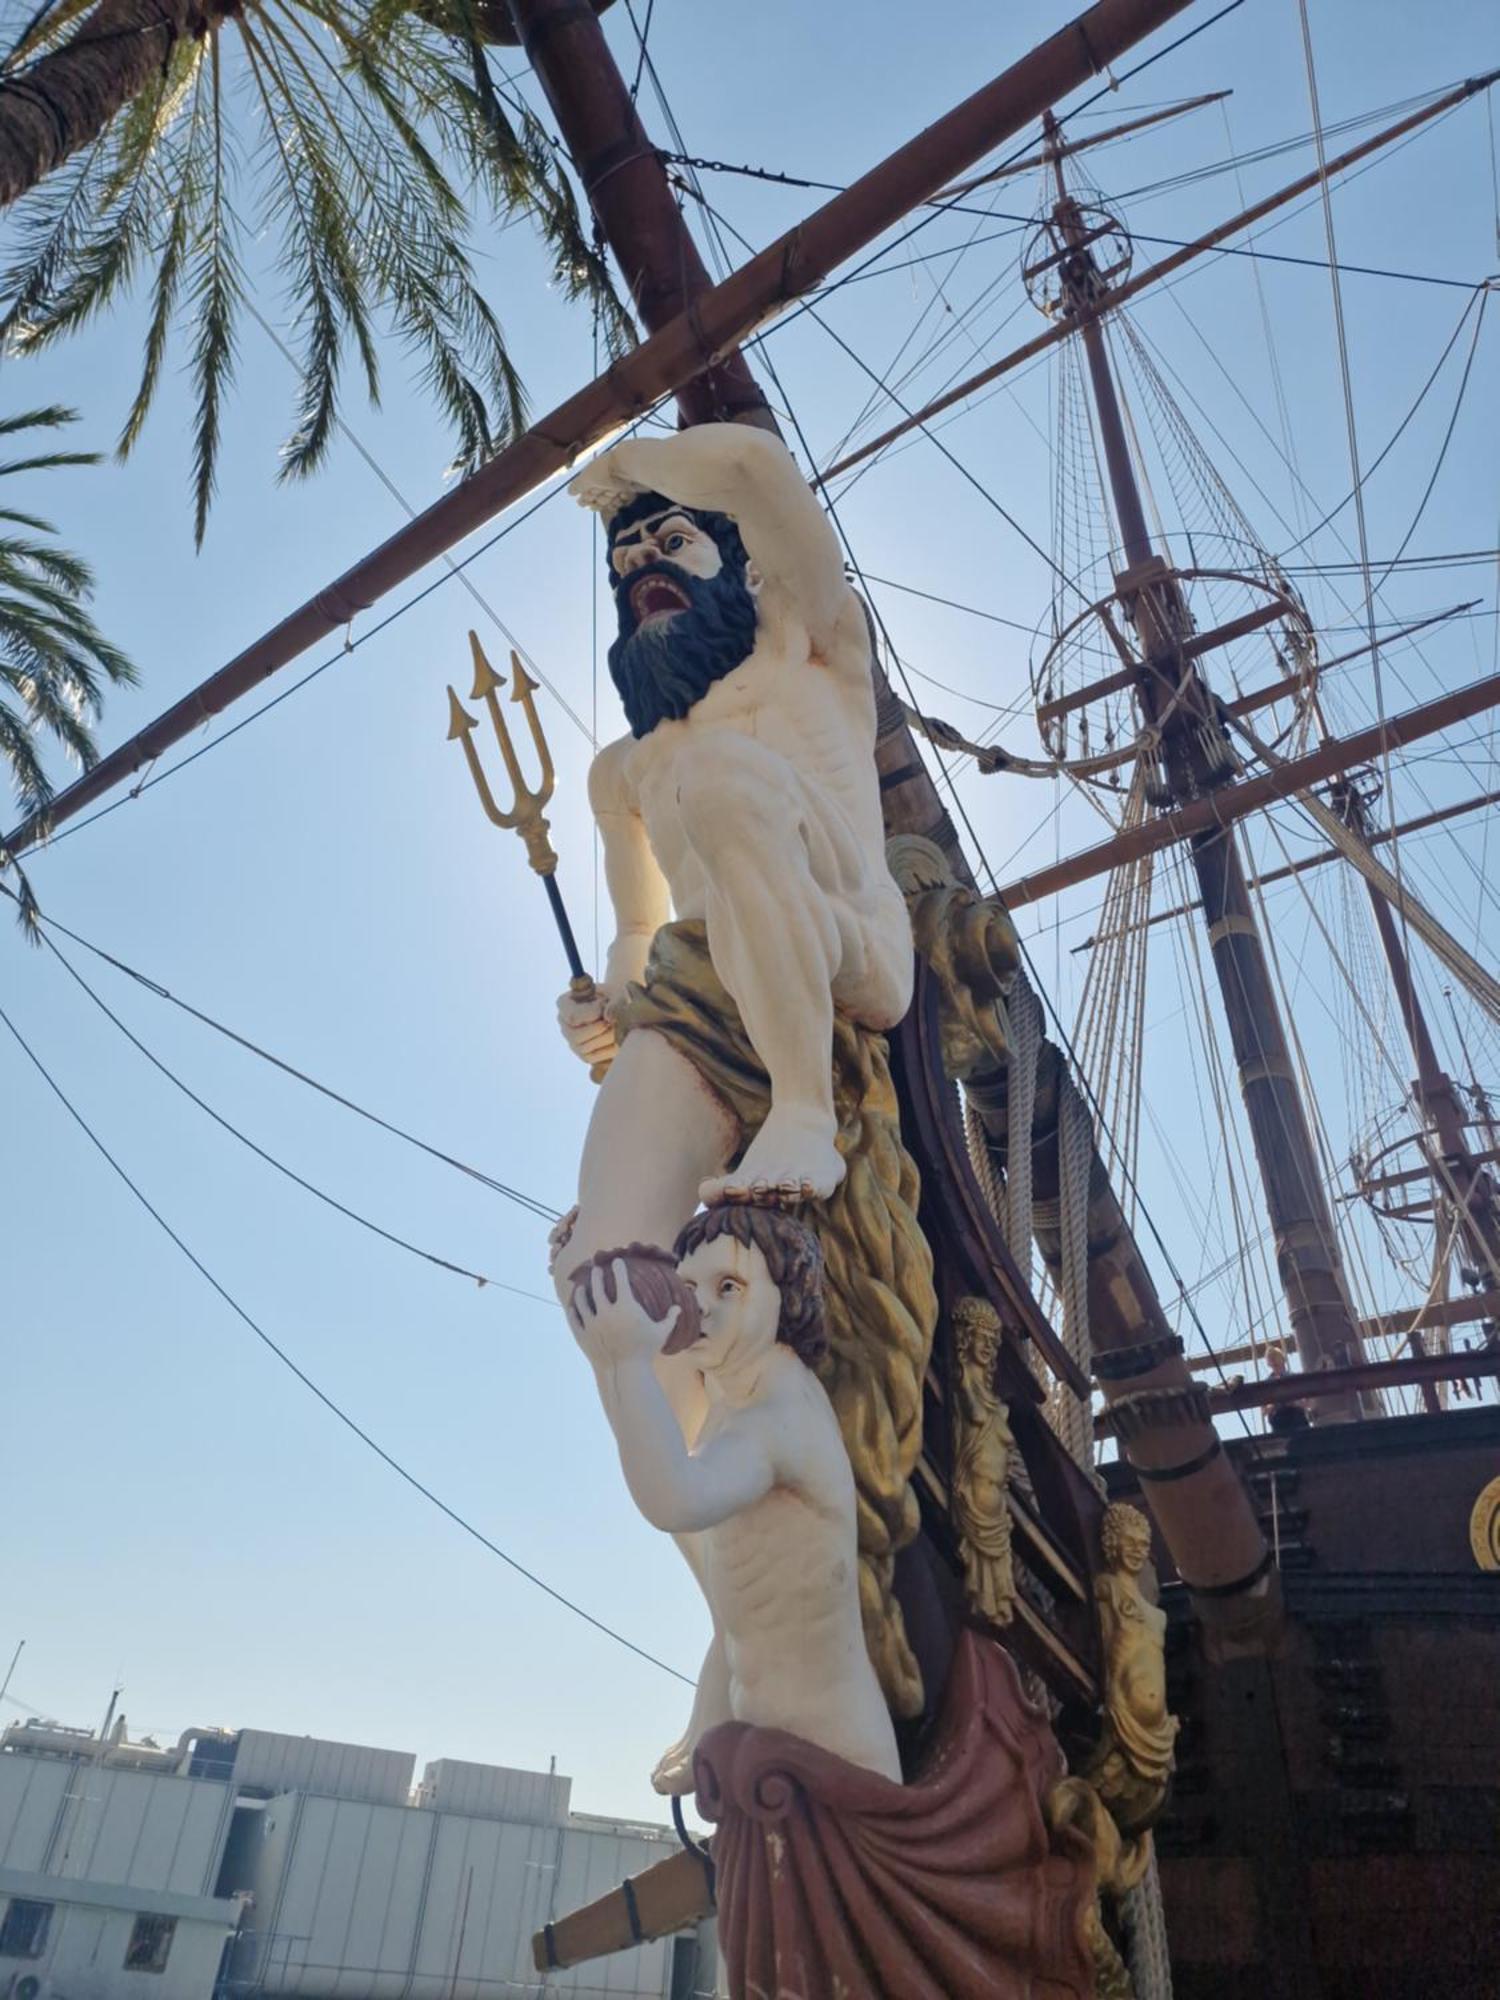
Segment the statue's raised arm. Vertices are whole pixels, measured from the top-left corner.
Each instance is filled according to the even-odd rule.
[[[863,613],[846,580],[837,535],[784,444],[770,433],[736,423],[703,424],[670,438],[630,438],[600,456],[575,479],[572,490],[583,503],[612,519],[644,496],[726,516],[734,522],[748,557],[752,591],[765,594],[763,616],[788,613],[806,629],[814,656],[829,666],[846,663],[866,673],[868,645]],[[629,528],[614,528],[617,549],[651,542],[656,523],[649,512]]]

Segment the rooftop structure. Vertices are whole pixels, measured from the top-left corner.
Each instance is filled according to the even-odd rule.
[[[0,1992],[10,2000],[224,2000],[246,1994],[375,2000],[490,2000],[545,1991],[626,2000],[683,2000],[714,1989],[711,1937],[692,1932],[543,1980],[531,1966],[530,1936],[555,1914],[589,1900],[677,1848],[672,1831],[570,1812],[570,1778],[445,1759],[428,1764],[417,1782],[413,1754],[252,1729],[189,1728],[171,1745],[130,1739],[123,1717],[103,1734],[33,1718],[0,1734]]]

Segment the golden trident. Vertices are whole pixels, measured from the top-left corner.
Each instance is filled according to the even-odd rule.
[[[528,788],[497,695],[505,680],[492,668],[474,631],[468,633],[475,670],[471,699],[485,703],[512,788],[514,804],[503,812],[496,802],[471,736],[479,720],[464,709],[450,683],[448,690],[450,713],[449,741],[461,741],[471,775],[485,813],[497,828],[518,830],[525,845],[529,865],[543,880],[570,969],[570,993],[579,1000],[595,998],[596,984],[585,971],[556,879],[558,859],[550,841],[550,827],[543,810],[552,797],[556,780],[553,761],[533,699],[540,684],[528,675],[516,651],[510,652],[514,679],[511,698],[525,713],[541,769],[538,789]],[[609,1065],[600,1062],[589,1069],[592,1081],[600,1082]]]

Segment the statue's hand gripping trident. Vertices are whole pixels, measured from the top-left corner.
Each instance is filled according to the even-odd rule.
[[[555,787],[555,768],[533,699],[540,684],[528,675],[516,651],[510,653],[514,679],[511,699],[523,707],[541,766],[537,789],[528,788],[497,694],[505,680],[491,666],[475,633],[468,633],[475,668],[471,699],[485,703],[512,789],[514,804],[504,811],[497,804],[472,738],[479,719],[466,711],[449,684],[450,717],[448,739],[461,741],[470,772],[486,816],[498,827],[520,832],[530,867],[542,878],[570,969],[570,995],[579,1002],[591,1002],[598,996],[595,982],[585,970],[556,879],[558,859],[550,841],[550,828],[544,812]],[[607,1058],[590,1065],[590,1080],[599,1083],[610,1065]]]

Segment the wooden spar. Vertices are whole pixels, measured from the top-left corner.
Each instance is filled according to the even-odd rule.
[[[1245,716],[1297,692],[1307,685],[1308,675],[1285,677],[1226,704],[1226,713],[1237,718]],[[1434,614],[1393,631],[1378,641],[1383,647],[1474,609],[1481,600],[1469,600],[1446,611]],[[1371,652],[1372,644],[1367,640],[1359,645],[1318,664],[1314,676],[1320,681],[1322,676]]]
[[[1185,8],[1190,0],[1100,0],[773,243],[533,426],[452,492],[440,499],[82,776],[7,837],[4,847],[17,854],[166,751],[318,641],[344,629],[355,616],[547,479],[567,469],[579,455],[721,357],[983,156]]]
[[[1058,149],[1061,156],[1068,157],[1185,114],[1193,110],[1226,100],[1233,92],[1228,89],[1198,96],[1113,126],[1079,140],[1062,142]],[[937,199],[943,205],[948,205],[979,188],[1049,163],[1052,155],[1044,151],[1016,160],[945,189]]]
[[[1431,1166],[1425,1164],[1419,1167],[1362,1180],[1357,1195],[1365,1197],[1414,1185],[1432,1178]],[[1489,1148],[1471,1155],[1476,1166],[1500,1162],[1500,1150]]]
[[[1329,739],[1314,752],[1179,807],[1032,875],[1017,878],[998,892],[1012,911],[1191,836],[1225,826],[1276,801],[1301,792],[1339,772],[1378,759],[1386,749],[1397,750],[1500,703],[1500,674],[1452,691],[1434,701],[1344,738]]]
[[[1181,642],[1177,649],[1177,657],[1186,662],[1230,644],[1288,614],[1288,605],[1284,600],[1276,599],[1219,626]],[[1041,704],[1036,711],[1038,722],[1043,723],[1087,705],[1103,696],[1131,687],[1150,671],[1147,664],[1132,657],[1129,667]],[[1289,685],[1295,687],[1304,684],[1293,680]]]
[[[1354,1394],[1371,1395],[1383,1389],[1410,1386],[1427,1387],[1455,1379],[1479,1380],[1500,1375],[1500,1352],[1413,1355],[1386,1362],[1369,1362],[1346,1368],[1294,1374],[1208,1390],[1210,1411],[1215,1415],[1259,1406]]]
[[[1399,1338],[1417,1332],[1500,1317],[1500,1287],[1483,1292],[1361,1320],[1360,1331],[1364,1340]],[[1274,1341],[1264,1340],[1257,1343],[1244,1343],[1206,1355],[1192,1355],[1188,1364],[1193,1375],[1205,1374],[1261,1358]]]
[[[1372,848],[1408,834],[1418,832],[1500,801],[1500,789],[1417,816],[1394,828],[1376,829],[1369,835],[1367,843]],[[1341,849],[1330,848],[1248,879],[1250,888],[1262,888],[1344,858]],[[1194,904],[1183,903],[1153,914],[1141,925],[1132,928],[1148,928],[1190,913],[1198,907]],[[1070,950],[1075,954],[1115,940],[1128,933],[1122,930],[1091,937]]]
[[[1412,1330],[1445,1327],[1500,1317],[1500,1288],[1492,1288],[1483,1292],[1426,1306],[1415,1313],[1401,1312],[1382,1315],[1363,1322],[1368,1336],[1374,1338],[1398,1337]]]
[[[583,1907],[558,1918],[532,1936],[534,1966],[547,1986],[550,1970],[567,1968],[684,1930],[714,1911],[711,1865],[704,1854],[684,1847]]]
[[[1079,326],[1100,318],[1275,209],[1342,172],[1366,156],[1495,83],[1499,69],[1467,81],[1428,106],[1403,119],[1175,251],[1106,294],[1089,314],[1061,321],[945,393],[818,474],[818,484],[834,479],[1078,330]]]
[[[1353,1367],[1259,1378],[1209,1388],[1209,1408],[1214,1415],[1276,1403],[1291,1403],[1337,1395],[1370,1394],[1383,1388],[1431,1385],[1453,1379],[1480,1379],[1500,1375],[1500,1352],[1483,1351],[1413,1355],[1386,1362],[1366,1362]],[[1095,1420],[1096,1435],[1107,1435],[1111,1427],[1108,1409]],[[1232,1350],[1220,1359],[1248,1358],[1248,1350]],[[1192,1365],[1196,1372],[1213,1364],[1196,1357]],[[1395,1331],[1406,1331],[1406,1321]]]

